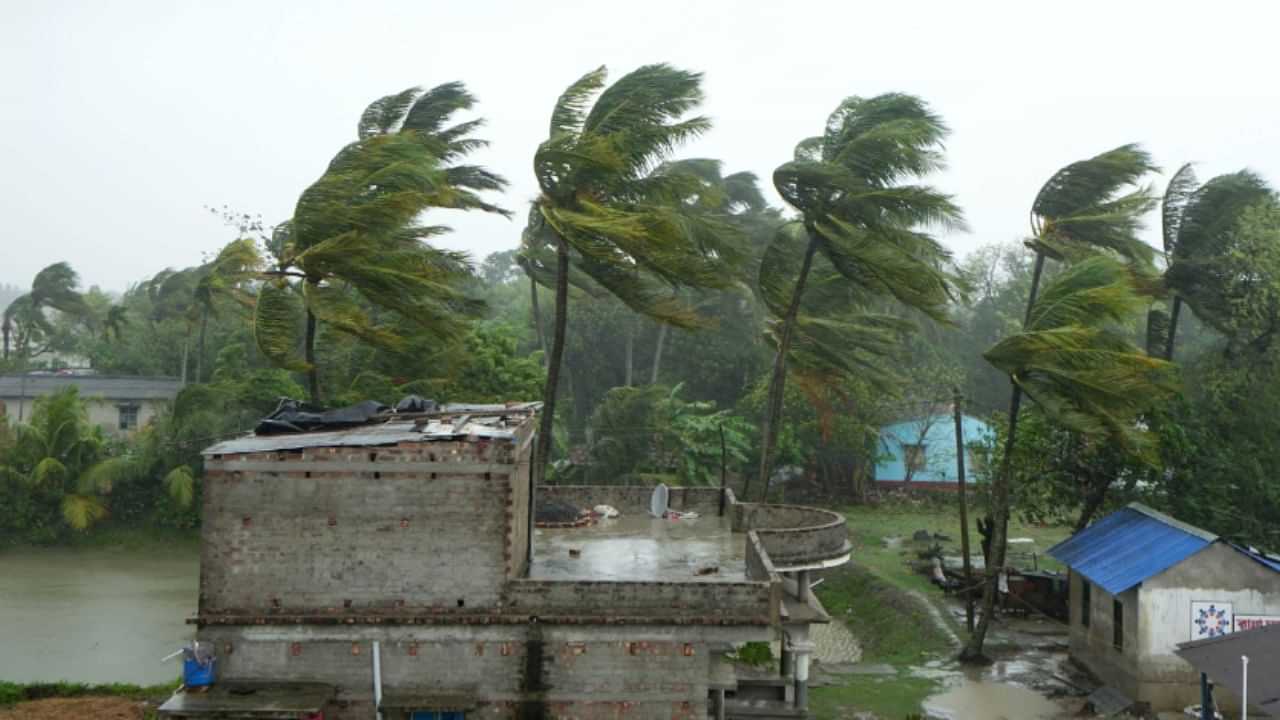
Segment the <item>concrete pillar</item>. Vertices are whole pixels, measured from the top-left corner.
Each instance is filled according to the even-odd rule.
[[[803,601],[806,597],[806,593],[810,584],[810,570],[801,570],[796,573],[797,587],[797,599]]]
[[[716,720],[726,720],[726,707],[725,690],[723,688],[715,690],[715,714]]]
[[[796,642],[792,644],[792,649],[795,655],[794,692],[794,704],[797,709],[807,710],[809,669],[811,656],[815,648],[811,642]]]
[[[780,676],[785,678],[792,674],[793,656],[789,646],[789,642],[788,637],[784,636],[781,643],[780,670]]]

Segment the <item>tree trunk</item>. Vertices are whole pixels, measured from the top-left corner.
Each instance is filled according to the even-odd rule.
[[[997,591],[998,575],[1005,561],[1009,512],[1009,487],[1011,483],[1012,457],[1016,442],[1016,434],[1022,397],[1022,391],[1015,379],[1011,378],[1012,391],[1010,407],[1008,433],[1000,468],[991,485],[991,533],[990,550],[985,561],[985,584],[981,614],[976,627],[960,656],[961,662],[982,662],[986,659],[982,649],[994,610]],[[1037,297],[1046,256],[1037,252],[1024,323],[1026,329]]]
[[[966,629],[972,633],[974,629],[974,606],[970,589],[972,582],[966,487],[962,405],[964,399],[957,387],[954,391],[954,415],[957,462],[958,495],[963,574],[964,578],[966,611]]]
[[[188,329],[188,335],[184,338],[181,357],[180,380],[180,387],[185,387],[187,380],[187,375],[189,348],[190,341]]]
[[[791,344],[792,335],[805,285],[817,247],[817,239],[812,230],[806,227],[809,239],[800,271],[796,281],[791,300],[781,325],[781,331],[769,386],[767,402],[761,428],[762,448],[758,473],[763,485],[762,501],[767,500],[771,481],[770,474],[777,437],[784,396],[787,357]]]
[[[1073,534],[1080,532],[1088,526],[1093,517],[1103,505],[1111,482],[1109,477],[1101,473],[1089,472],[1089,490],[1087,494],[1078,519],[1073,530]]]
[[[206,307],[202,309],[201,323],[198,338],[195,379],[196,383],[203,382],[204,372],[204,364],[206,349],[206,339],[207,327],[209,316],[209,309]]]
[[[650,384],[655,386],[658,382],[662,356],[666,337],[669,330],[669,326],[665,324],[660,324],[651,372]]]
[[[540,310],[538,296],[537,284],[534,280],[532,275],[528,275],[531,288],[531,313],[533,317],[533,322],[539,346],[543,354],[542,362],[545,368],[547,361],[547,348]]]
[[[564,349],[567,312],[569,260],[569,250],[563,238],[557,238],[557,273],[554,314],[553,335],[543,399],[543,406],[531,476],[536,479],[536,484],[542,484],[552,445],[556,396]]]
[[[1165,360],[1172,362],[1173,360],[1175,344],[1175,338],[1182,302],[1180,296],[1175,295],[1173,301],[1171,309],[1167,334],[1165,353]]]
[[[11,324],[6,317],[2,327],[3,337],[3,359],[7,361],[9,359],[10,351]]]
[[[315,361],[315,346],[317,325],[316,318],[309,307],[306,312],[306,321],[304,345],[304,359],[308,366],[307,375],[308,390],[310,402],[317,406],[321,406],[321,398],[318,377],[318,371]]]
[[[627,321],[625,329],[625,365],[624,386],[631,387],[633,383],[634,353],[634,323]]]

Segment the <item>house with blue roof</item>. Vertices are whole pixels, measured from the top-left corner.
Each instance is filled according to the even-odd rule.
[[[1215,534],[1179,521],[1139,503],[1131,503],[1048,550],[1049,554],[1069,568],[1070,656],[1102,681],[1156,711],[1177,710],[1199,702],[1199,673],[1177,653],[1179,644],[1280,623],[1280,558],[1226,541]],[[1225,692],[1218,697],[1220,707],[1238,707],[1239,699]]]
[[[951,411],[928,414],[887,425],[881,428],[878,441],[879,459],[874,473],[877,484],[880,488],[917,487],[927,489],[957,489],[959,484],[954,418]],[[963,443],[966,448],[966,484],[972,485],[979,470],[980,457],[968,449],[975,443],[984,442],[993,437],[994,432],[987,423],[976,417],[963,414],[961,423]]]

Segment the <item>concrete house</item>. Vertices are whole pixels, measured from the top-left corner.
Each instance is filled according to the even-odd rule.
[[[953,489],[957,487],[959,478],[955,437],[954,417],[950,412],[931,414],[887,425],[880,429],[878,446],[881,456],[875,471],[875,478],[879,486],[887,488],[919,484],[925,488]],[[988,424],[973,416],[963,415],[961,425],[965,448],[995,435]],[[979,459],[970,451],[966,451],[965,463],[967,484],[972,484]]]
[[[101,427],[108,435],[119,437],[126,436],[145,426],[159,411],[163,405],[174,400],[181,388],[181,382],[178,378],[35,373],[0,375],[0,408],[11,423],[29,421],[36,399],[71,386],[77,387],[80,395],[86,402],[90,422]]]
[[[1070,568],[1070,656],[1111,686],[1156,710],[1175,710],[1199,702],[1199,673],[1177,653],[1180,644],[1280,622],[1280,559],[1229,543],[1213,534],[1178,521],[1136,502],[1107,516],[1049,550],[1049,554]],[[1231,707],[1233,699],[1220,697],[1220,704]]]
[[[715,488],[671,489],[669,507],[699,513],[697,519],[655,519],[648,514],[651,488],[619,486],[531,487],[530,458],[538,405],[462,405],[335,430],[242,437],[206,449],[197,639],[215,652],[215,684],[206,692],[179,692],[160,709],[163,717],[369,718],[451,720],[458,718],[615,718],[806,717],[810,624],[829,620],[809,588],[809,571],[845,563],[850,552],[845,521],[835,513],[805,507],[745,504]],[[783,661],[766,677],[740,678],[725,654],[741,642],[783,640]],[[622,517],[540,529],[533,524],[534,496],[575,507],[615,506]]]

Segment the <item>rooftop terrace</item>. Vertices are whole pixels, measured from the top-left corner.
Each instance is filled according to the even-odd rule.
[[[534,551],[529,576],[533,579],[563,580],[688,581],[746,580],[745,536],[732,533],[729,518],[706,514],[694,519],[671,520],[654,518],[646,513],[633,512],[614,519],[602,519],[597,524],[579,528],[537,529],[534,536]]]

